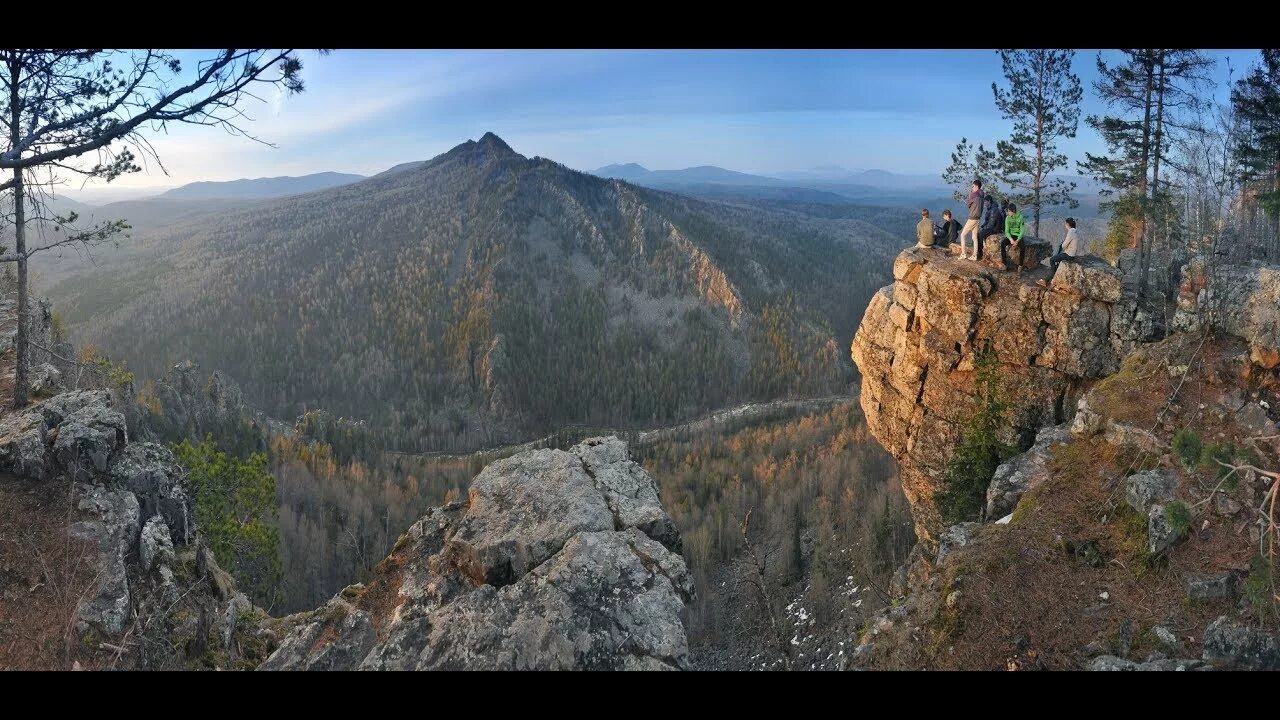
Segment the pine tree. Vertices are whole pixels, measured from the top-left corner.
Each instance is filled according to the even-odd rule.
[[[1089,153],[1079,167],[1108,186],[1103,195],[1137,192],[1135,245],[1138,251],[1138,289],[1140,295],[1146,296],[1153,244],[1150,234],[1154,223],[1158,235],[1163,237],[1172,225],[1168,210],[1171,204],[1161,184],[1161,164],[1168,160],[1173,133],[1189,128],[1181,119],[1182,114],[1199,106],[1196,90],[1206,82],[1204,72],[1214,63],[1199,51],[1168,49],[1125,49],[1125,63],[1110,66],[1098,54],[1097,63],[1100,77],[1094,82],[1094,90],[1108,107],[1117,111],[1117,115],[1089,116],[1085,121],[1101,134],[1110,155],[1096,156]],[[1103,207],[1112,208],[1116,201],[1109,201]]]
[[[1074,209],[1079,203],[1070,195],[1076,183],[1048,176],[1055,170],[1066,166],[1067,158],[1057,150],[1056,141],[1059,137],[1074,138],[1077,130],[1082,92],[1080,80],[1071,70],[1074,50],[1033,49],[1029,50],[999,50],[1003,72],[1008,87],[1003,89],[993,82],[992,87],[996,105],[1005,119],[1013,122],[1011,138],[996,145],[1001,178],[1010,188],[1010,200],[1033,211],[1033,235],[1039,237],[1042,208],[1063,205]]]
[[[974,180],[981,180],[983,184],[983,191],[1003,200],[999,185],[998,159],[995,152],[987,149],[981,144],[971,146],[966,138],[962,138],[951,155],[951,163],[944,171],[942,177],[945,183],[956,185],[959,189],[953,192],[953,197],[960,202],[966,202],[970,186]]]
[[[1280,49],[1264,49],[1261,53],[1261,62],[1253,67],[1250,73],[1238,81],[1231,91],[1231,102],[1241,124],[1241,131],[1233,144],[1232,153],[1239,178],[1246,189],[1246,197],[1252,195],[1252,201],[1270,221],[1269,238],[1262,241],[1262,255],[1271,259],[1280,258]]]

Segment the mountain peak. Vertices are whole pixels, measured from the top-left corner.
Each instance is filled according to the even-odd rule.
[[[479,145],[506,152],[515,152],[502,139],[492,132],[486,132],[478,142]]]

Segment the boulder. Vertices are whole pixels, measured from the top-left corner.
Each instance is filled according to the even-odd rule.
[[[139,508],[135,497],[129,492],[79,482],[76,487],[78,509],[89,514],[93,519],[74,523],[69,530],[75,538],[97,542],[99,574],[96,588],[84,596],[77,609],[77,619],[83,630],[90,626],[110,635],[116,635],[123,630],[130,616],[133,605],[127,575],[127,558],[137,543],[139,532]]]
[[[974,522],[966,522],[951,526],[938,538],[938,551],[935,563],[941,563],[942,559],[956,549],[970,544],[981,524]]]
[[[1167,502],[1173,499],[1178,483],[1177,477],[1172,474],[1162,470],[1148,470],[1131,475],[1126,480],[1126,501],[1135,511],[1145,514],[1154,504]]]
[[[109,469],[109,475],[116,484],[129,490],[138,497],[144,516],[149,517],[158,514],[162,516],[174,541],[185,545],[195,538],[189,493],[186,488],[184,471],[170,450],[156,443],[131,443],[115,457]]]
[[[85,406],[69,414],[57,427],[57,436],[53,446],[53,455],[61,466],[71,471],[104,473],[113,455],[125,446],[127,435],[125,420],[122,414],[100,404]]]
[[[671,550],[680,546],[679,535],[659,503],[656,482],[627,456],[626,444],[615,438],[592,438],[566,451],[533,449],[489,465],[473,481],[466,501],[432,509],[403,535],[368,584],[340,594],[321,610],[284,620],[293,627],[261,669],[680,669],[688,667],[688,645],[681,614],[693,595],[692,579],[682,557]]]
[[[1238,594],[1240,579],[1240,575],[1233,571],[1210,575],[1194,575],[1186,578],[1186,588],[1188,598],[1195,601],[1209,601],[1233,599]]]
[[[34,396],[42,393],[54,391],[60,387],[62,382],[62,373],[50,363],[43,363],[31,369],[29,376],[29,393]]]
[[[1166,551],[1183,538],[1186,529],[1176,529],[1171,523],[1169,517],[1169,504],[1157,504],[1150,506],[1148,517],[1148,551],[1150,555],[1157,555]]]
[[[1122,289],[1122,272],[1099,257],[1085,254],[1072,261],[1061,262],[1050,284],[1054,291],[1068,293],[1106,303],[1115,303],[1121,301]]]
[[[1203,641],[1203,658],[1208,661],[1245,669],[1266,670],[1280,670],[1280,634],[1252,627],[1240,621],[1221,616],[1214,621],[1206,628]]]
[[[986,494],[986,518],[1000,518],[1012,512],[1023,494],[1046,480],[1050,474],[1048,466],[1053,445],[1069,441],[1069,433],[1065,425],[1046,427],[1037,434],[1035,444],[1024,453],[1009,460],[997,467]]]
[[[1052,255],[1052,245],[1049,241],[1025,235],[1021,242],[1025,247],[1023,253],[1023,269],[1034,269],[1040,266],[1043,261]],[[1001,259],[1000,246],[1001,241],[1004,237],[1002,233],[994,233],[986,236],[983,240],[983,246],[981,258],[982,262],[996,268],[1003,268]],[[1015,265],[1018,257],[1015,249],[1011,247],[1006,250],[1011,268]]]
[[[171,564],[174,559],[174,549],[168,528],[163,517],[158,514],[149,519],[143,527],[139,542],[139,548],[141,564],[144,571],[151,571],[157,564]]]

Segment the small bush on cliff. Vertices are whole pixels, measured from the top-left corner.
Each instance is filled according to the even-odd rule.
[[[282,571],[279,532],[277,526],[276,481],[267,469],[267,455],[255,452],[245,461],[220,452],[210,434],[198,446],[185,441],[170,446],[179,462],[187,471],[188,482],[193,494],[195,520],[204,541],[213,552],[218,563],[232,573],[237,582],[257,603],[268,609],[279,600]]]
[[[1008,406],[1001,393],[998,359],[988,343],[975,355],[975,393],[977,411],[969,421],[963,440],[949,460],[943,486],[935,495],[935,501],[945,525],[980,519],[987,488],[998,465],[1017,452],[1015,448],[999,440],[998,433]]]
[[[1189,428],[1183,428],[1175,433],[1172,440],[1172,446],[1175,452],[1181,460],[1185,468],[1189,470],[1199,464],[1203,450],[1203,443],[1197,433]]]

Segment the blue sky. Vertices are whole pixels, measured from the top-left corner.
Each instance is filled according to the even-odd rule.
[[[170,177],[153,167],[112,184],[131,187],[176,185],[194,181],[304,174],[329,170],[371,174],[401,162],[428,158],[493,130],[524,156],[542,155],[584,171],[615,162],[637,162],[655,170],[710,164],[758,174],[830,165],[911,173],[939,173],[960,136],[991,143],[1009,130],[994,108],[989,84],[1000,79],[1000,60],[994,51],[943,50],[757,51],[570,51],[548,50],[498,51],[340,50],[324,57],[304,51],[306,92],[295,97],[270,96],[246,106],[253,133],[279,146],[271,148],[206,127],[174,127],[154,141]],[[1096,76],[1093,50],[1080,50],[1074,67],[1086,85],[1084,114],[1102,110],[1087,84]],[[1102,147],[1082,121],[1078,137],[1060,146],[1073,160]],[[1230,58],[1237,77],[1255,61],[1257,51],[1211,51],[1212,57]],[[1226,66],[1220,62],[1216,72],[1225,98]]]

